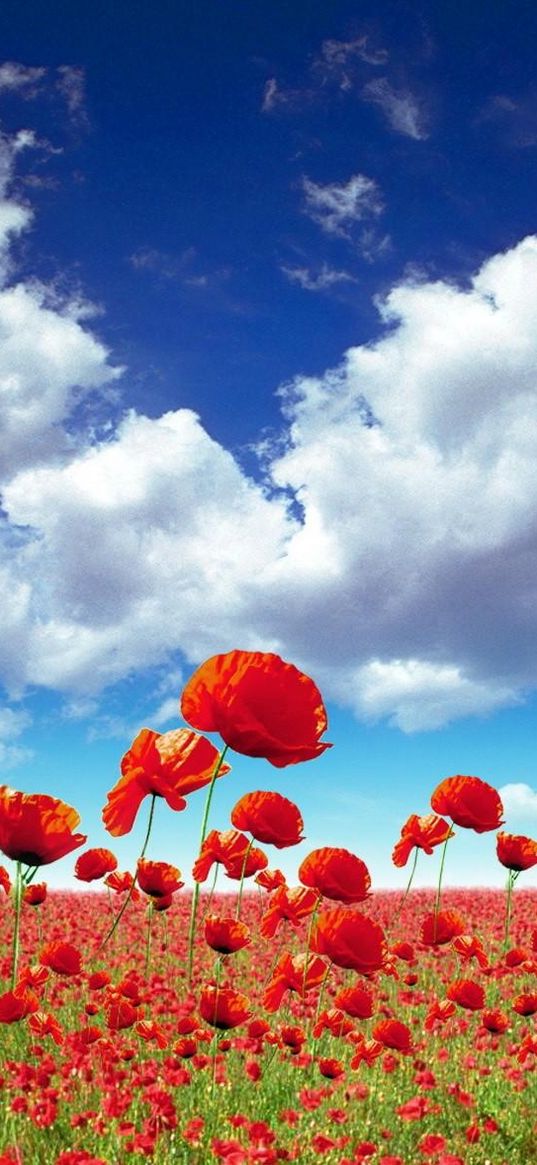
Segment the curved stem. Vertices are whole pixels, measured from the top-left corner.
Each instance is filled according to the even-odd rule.
[[[512,909],[512,893],[518,872],[509,869],[506,887],[507,894],[506,897],[506,909],[504,933],[504,950],[508,947],[509,941],[509,932]]]
[[[132,897],[136,885],[137,877],[137,870],[136,870],[124,902],[113,923],[107,934],[98,948],[96,954],[101,951],[113,935]],[[149,841],[152,827],[156,800],[156,794],[152,793],[148,824],[145,838],[141,852],[138,860],[141,860],[145,855]]]
[[[14,889],[15,921],[12,944],[12,959],[11,990],[13,990],[16,984],[18,963],[20,950],[20,923],[23,881],[21,870],[21,863],[19,859],[16,863],[16,873]]]
[[[253,844],[253,837],[250,841],[246,850],[242,865],[238,894],[236,913],[236,919],[240,920],[242,898],[244,885],[245,875],[248,860]]]
[[[205,912],[205,918],[207,917],[210,911],[213,897],[214,896],[219,870],[219,863],[216,861],[213,879]]]
[[[443,845],[439,874],[439,878],[437,891],[434,910],[434,917],[433,938],[435,942],[436,940],[438,914],[440,909],[441,897],[441,890],[444,867],[448,842],[453,834],[449,833]]]
[[[147,981],[149,974],[151,947],[151,938],[154,907],[150,902],[148,909],[146,937],[145,967],[145,971],[144,973]]]
[[[209,785],[202,820],[200,834],[199,851],[202,847],[206,836],[210,809],[215,784],[229,746],[225,745],[219,755]],[[199,883],[195,882],[193,891],[188,938],[188,983],[190,984],[192,979],[194,944],[197,914],[200,890]]]
[[[395,914],[391,922],[389,929],[392,931],[401,913],[411,888],[416,869],[419,852],[419,847],[416,846],[415,850],[413,863],[408,882]]]

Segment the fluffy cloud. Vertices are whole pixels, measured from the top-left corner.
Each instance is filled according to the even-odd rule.
[[[499,791],[503,803],[505,814],[518,819],[524,818],[528,816],[537,817],[537,790],[533,790],[527,783],[518,782],[520,783],[509,783],[500,788]]]

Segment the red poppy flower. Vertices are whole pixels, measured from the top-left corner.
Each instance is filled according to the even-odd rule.
[[[347,904],[362,902],[368,897],[371,880],[366,864],[357,856],[346,849],[326,846],[312,851],[299,866],[298,877],[302,884],[318,891],[324,897]]]
[[[470,979],[458,979],[449,984],[447,991],[447,998],[462,1007],[469,1010],[480,1010],[484,1007],[485,999],[485,994],[482,985]]]
[[[6,895],[9,895],[11,888],[11,880],[8,871],[2,866],[0,866],[0,887],[5,891]]]
[[[314,1038],[319,1038],[324,1031],[329,1031],[335,1038],[340,1038],[355,1030],[352,1020],[344,1011],[334,1007],[320,1013],[315,1023],[313,1030],[313,1034]]]
[[[537,992],[528,992],[519,994],[513,1001],[512,1006],[517,1013],[523,1016],[530,1016],[537,1013]]]
[[[334,999],[335,1006],[340,1009],[353,1018],[364,1019],[370,1018],[373,1013],[374,1002],[372,993],[369,987],[362,985],[352,987],[344,988],[337,993]]]
[[[231,988],[219,987],[215,985],[209,985],[202,989],[199,1004],[199,1013],[206,1022],[220,1030],[228,1030],[238,1026],[245,1022],[251,1016],[251,1009],[248,999],[241,993]]]
[[[76,878],[85,882],[89,882],[100,879],[105,875],[117,869],[118,862],[116,857],[109,849],[103,848],[93,848],[86,851],[77,858],[74,873]]]
[[[314,758],[331,746],[319,740],[327,727],[327,717],[320,692],[310,678],[275,654],[236,650],[228,653],[213,656],[198,668],[185,687],[181,700],[181,712],[187,722],[202,731],[218,732],[226,744],[238,752],[253,757],[263,757],[278,768]]]
[[[498,791],[478,777],[458,775],[445,779],[438,785],[431,797],[431,806],[435,812],[450,817],[455,824],[465,828],[470,828],[479,833],[497,829],[502,823],[503,806]]]
[[[509,1019],[499,1008],[489,1009],[483,1011],[481,1017],[481,1023],[487,1030],[494,1034],[501,1034],[506,1031],[509,1026]]]
[[[320,1073],[327,1079],[338,1079],[343,1075],[345,1070],[342,1062],[334,1058],[322,1057],[317,1061]],[[330,1140],[330,1147],[332,1147],[332,1143]]]
[[[212,914],[205,917],[204,934],[206,943],[214,950],[225,955],[234,953],[245,947],[250,941],[250,929],[246,924],[232,917]]]
[[[322,955],[326,955],[336,965],[345,969],[352,969],[364,975],[370,975],[384,966],[387,956],[387,946],[385,936],[381,926],[368,917],[357,911],[348,911],[342,906],[320,912],[310,942],[311,949]]]
[[[168,1040],[163,1029],[159,1024],[152,1020],[142,1020],[137,1023],[135,1027],[135,1031],[140,1038],[147,1042],[155,1042],[160,1049],[165,1049],[168,1045]]]
[[[105,1011],[107,1027],[113,1031],[125,1030],[133,1026],[138,1018],[138,1012],[135,1006],[128,1000],[119,996],[112,996],[106,1003]]]
[[[433,853],[433,848],[442,843],[449,837],[453,836],[453,832],[447,822],[435,814],[420,816],[413,814],[408,819],[401,829],[401,838],[396,844],[393,850],[392,859],[395,866],[404,867],[407,863],[410,854],[414,848],[419,848],[429,855]]]
[[[114,871],[105,878],[105,885],[111,890],[117,893],[121,893],[126,891],[130,891],[133,882],[133,878],[129,871],[120,872]],[[138,901],[140,897],[139,893],[135,888],[132,892],[131,896],[133,901]]]
[[[72,833],[81,820],[76,810],[58,799],[44,794],[25,794],[0,785],[0,850],[13,860],[20,861],[30,867],[48,864],[63,857],[85,843],[86,835]]]
[[[15,988],[0,995],[0,1023],[10,1023],[17,1022],[33,1012],[37,1011],[39,1007],[39,1000],[36,994],[24,984],[18,984]]]
[[[290,800],[277,792],[255,791],[242,796],[234,807],[230,815],[232,824],[238,829],[247,831],[257,840],[266,844],[272,844],[279,849],[297,844],[303,840],[303,821],[298,807]]]
[[[272,870],[266,869],[260,872],[254,879],[257,884],[269,892],[271,892],[282,886],[286,886],[286,880],[284,875],[281,870],[277,869]]]
[[[140,888],[144,893],[157,898],[166,897],[181,888],[184,884],[180,879],[180,870],[166,862],[152,861],[145,859],[139,859],[137,865],[137,881]]]
[[[47,883],[33,883],[25,887],[23,894],[23,900],[27,905],[36,906],[41,905],[45,900],[47,896]]]
[[[537,841],[522,835],[515,835],[500,831],[497,835],[497,856],[502,865],[512,871],[522,871],[531,868],[537,864]]]
[[[263,1005],[267,1011],[276,1011],[285,993],[289,990],[297,993],[303,998],[308,991],[320,985],[326,977],[328,967],[322,959],[305,953],[293,956],[285,952],[278,960],[273,970],[272,975],[263,995]]]
[[[464,920],[460,914],[454,910],[438,911],[436,917],[433,911],[429,913],[422,919],[421,934],[421,940],[424,945],[438,946],[448,943],[457,935],[464,934],[467,928]]]
[[[186,729],[180,729],[162,734],[143,728],[121,761],[121,778],[108,794],[108,802],[103,811],[102,816],[105,827],[113,836],[122,836],[132,829],[139,807],[146,796],[150,794],[164,798],[170,808],[177,811],[187,808],[184,796],[210,783],[218,758],[218,752],[208,739]],[[219,777],[230,771],[230,766],[223,764],[220,769]]]
[[[397,1020],[391,1019],[387,1019],[379,1022],[373,1030],[372,1037],[386,1047],[405,1053],[409,1053],[412,1049],[412,1039],[410,1030],[407,1025]]]
[[[363,1061],[369,1066],[372,1066],[376,1060],[384,1051],[384,1045],[378,1041],[360,1036],[355,1045],[355,1051],[353,1057],[350,1062],[350,1067],[354,1069],[358,1068]]]
[[[314,911],[319,900],[318,894],[313,890],[302,887],[289,888],[285,886],[281,886],[270,895],[269,904],[261,919],[260,932],[265,939],[273,937],[282,921],[290,921],[293,926],[297,927],[303,918],[310,916]]]
[[[28,1025],[33,1034],[40,1038],[50,1035],[55,1043],[59,1046],[63,1043],[64,1039],[63,1032],[60,1024],[56,1018],[50,1014],[41,1011],[37,1011],[29,1017]]]
[[[80,974],[81,968],[81,953],[71,944],[58,941],[47,944],[40,952],[39,959],[41,965],[48,967],[58,974],[68,976]]]
[[[221,831],[214,829],[208,833],[201,847],[199,855],[194,864],[192,872],[193,877],[196,882],[205,882],[212,868],[215,863],[222,864],[224,868],[233,867],[243,861],[250,844],[248,838],[236,830]]]
[[[250,877],[268,865],[268,858],[264,851],[259,848],[250,845],[244,856],[240,859],[232,860],[228,860],[224,868],[227,877],[231,879],[239,881]]]

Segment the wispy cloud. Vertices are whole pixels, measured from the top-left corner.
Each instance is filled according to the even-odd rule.
[[[349,227],[365,218],[379,215],[383,209],[383,203],[376,181],[362,174],[355,174],[345,183],[319,184],[304,176],[302,184],[305,197],[304,212],[328,234],[345,238],[350,238]]]
[[[0,92],[17,92],[26,99],[34,99],[39,92],[40,84],[48,71],[43,67],[35,67],[24,65],[18,62],[8,61],[0,64]]]
[[[282,272],[290,282],[297,283],[304,291],[317,292],[327,291],[342,283],[357,283],[356,278],[346,271],[334,269],[324,262],[318,271],[313,271],[306,267],[290,267],[285,265],[281,265]]]
[[[384,114],[391,128],[396,132],[416,140],[426,140],[429,135],[426,112],[416,97],[407,89],[394,90],[386,77],[375,79],[367,83],[362,90],[362,98],[367,102],[378,105]]]
[[[56,69],[56,88],[64,99],[71,121],[80,127],[87,128],[89,123],[85,103],[85,73],[82,68],[69,65],[62,65]]]

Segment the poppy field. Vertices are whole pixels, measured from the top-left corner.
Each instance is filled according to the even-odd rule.
[[[11,865],[1,866],[2,920],[0,1011],[2,1109],[0,1165],[111,1165],[146,1161],[238,1164],[292,1161],[348,1165],[532,1165],[537,1159],[537,893],[517,885],[521,875],[537,863],[537,841],[506,832],[500,795],[484,778],[460,774],[439,780],[428,806],[414,806],[393,845],[393,866],[409,868],[406,891],[376,891],[360,854],[327,845],[308,852],[290,886],[278,867],[278,854],[305,837],[301,809],[286,797],[280,772],[277,790],[254,788],[235,802],[226,831],[211,828],[211,804],[220,780],[232,780],[233,753],[264,758],[276,769],[312,761],[328,747],[326,714],[320,692],[310,678],[272,653],[235,651],[207,660],[188,681],[180,702],[185,727],[161,734],[144,727],[122,759],[120,779],[108,793],[102,816],[112,848],[95,848],[79,830],[78,811],[45,792],[25,793],[0,786],[0,850]],[[463,829],[495,834],[497,857],[506,874],[506,891],[445,889],[441,883],[446,852]],[[189,890],[171,855],[152,854],[151,833],[156,801],[179,813],[201,789],[200,845]],[[135,870],[120,871],[112,840],[130,832],[139,813],[146,814],[145,840]],[[81,892],[46,892],[46,865],[70,854]],[[411,888],[417,857],[438,853],[439,881],[434,892]],[[218,733],[221,747],[204,737]]]

